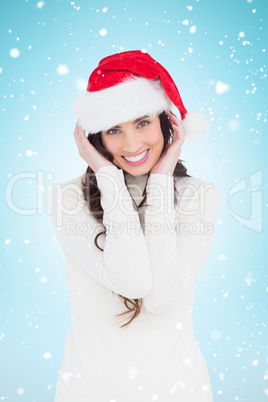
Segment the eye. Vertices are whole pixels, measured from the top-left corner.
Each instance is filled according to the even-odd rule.
[[[138,125],[138,127],[144,127],[148,125],[149,124],[151,123],[147,120],[145,120],[141,121]]]
[[[106,132],[106,134],[111,135],[117,134],[119,131],[120,130],[114,128],[109,130]]]

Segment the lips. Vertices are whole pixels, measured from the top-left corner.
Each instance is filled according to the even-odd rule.
[[[129,161],[130,162],[135,162],[139,161],[144,158],[148,150],[148,149],[134,156],[126,157],[128,156],[123,156],[124,158],[125,159]]]
[[[134,157],[124,157],[124,156],[122,157],[127,164],[131,166],[135,166],[145,163],[149,155],[150,149],[148,149],[139,154]],[[130,160],[128,160],[129,158]]]

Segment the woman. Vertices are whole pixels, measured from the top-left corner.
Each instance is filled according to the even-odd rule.
[[[150,402],[211,402],[213,398],[207,367],[195,337],[191,318],[195,283],[207,260],[220,203],[220,192],[212,183],[189,176],[179,158],[185,137],[204,136],[207,127],[202,118],[186,110],[174,82],[167,71],[147,54],[139,51],[129,51],[106,57],[91,74],[86,92],[75,101],[73,110],[77,120],[74,136],[80,155],[88,164],[87,173],[59,186],[48,197],[50,208],[55,207],[51,216],[66,257],[66,273],[69,286],[72,323],[67,339],[56,391],[56,402]],[[182,122],[171,111],[172,103],[180,110]]]

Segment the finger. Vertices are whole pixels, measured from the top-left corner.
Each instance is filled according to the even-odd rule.
[[[178,124],[172,123],[171,126],[172,124],[173,133],[173,137],[184,138],[185,138],[185,132],[183,127],[182,124],[176,125]]]
[[[79,138],[79,135],[77,131],[74,135],[75,139],[78,149],[80,156],[82,156],[84,152],[84,147],[83,147]]]
[[[86,145],[88,145],[89,143],[87,139],[85,137],[85,134],[83,130],[77,125],[76,124],[76,128],[74,134],[75,139],[79,152],[80,155],[83,155],[85,152]],[[88,144],[85,143],[84,140],[85,138],[86,140]]]
[[[76,123],[74,131],[73,135],[74,133],[74,136],[76,136],[78,132],[78,123]]]
[[[85,132],[79,124],[78,121],[75,126],[74,134],[77,133],[75,134],[84,133],[85,135]]]
[[[170,117],[170,121],[171,127],[174,124],[178,127],[174,128],[181,131],[184,131],[184,129],[181,121],[180,121],[171,111],[169,115]]]
[[[81,133],[82,129],[79,127],[78,122],[75,127],[74,134],[75,139],[77,144],[80,143],[81,143]]]
[[[78,131],[79,137],[81,141],[85,141],[83,142],[85,143],[89,142],[87,138],[84,130],[79,126],[78,127]]]
[[[170,118],[171,124],[174,124],[180,127],[181,128],[183,128],[182,121],[177,118],[174,114],[170,114]]]
[[[178,123],[179,121],[178,117],[172,112],[170,111],[169,110],[168,115],[169,117],[172,122]]]
[[[89,145],[90,147],[90,144],[83,129],[82,128],[78,126],[77,134],[77,138],[81,144],[84,148],[88,148]]]
[[[176,129],[175,128],[176,126],[174,125],[173,135],[173,139],[171,145],[173,145],[173,148],[174,150],[178,148],[179,149],[181,148],[185,140],[185,136],[180,130]],[[175,152],[177,152],[176,150]]]

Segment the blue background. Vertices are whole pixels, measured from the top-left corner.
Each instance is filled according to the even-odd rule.
[[[213,182],[220,189],[222,200],[210,256],[196,285],[195,302],[193,317],[196,335],[209,369],[215,402],[228,401],[260,402],[268,400],[267,313],[267,212],[267,120],[265,83],[267,78],[267,11],[263,0],[218,0],[114,1],[30,1],[0,0],[1,23],[0,84],[1,153],[0,170],[3,196],[1,200],[0,323],[0,351],[1,355],[0,400],[47,402],[53,401],[58,372],[63,355],[65,341],[70,324],[69,298],[64,269],[64,255],[45,208],[46,193],[57,184],[80,175],[86,170],[86,164],[79,156],[73,136],[75,120],[71,113],[71,106],[74,99],[85,90],[88,77],[101,58],[120,51],[144,49],[167,69],[175,80],[187,109],[201,111],[210,122],[209,135],[200,142],[185,141],[181,156],[191,175]]]

